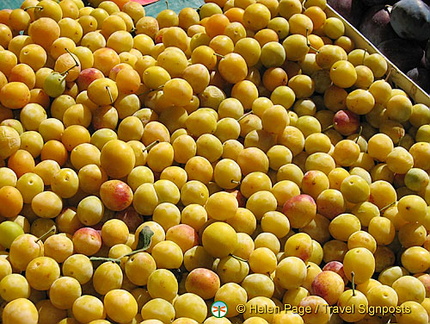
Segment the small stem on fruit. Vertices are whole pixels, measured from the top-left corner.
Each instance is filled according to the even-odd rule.
[[[363,52],[362,64],[364,65],[365,57],[366,59],[366,54],[368,54],[368,53],[367,49],[364,49]]]
[[[160,90],[164,88],[164,85],[162,85],[154,89],[150,89],[146,91],[139,94],[137,95],[139,96],[148,94],[154,91],[156,91]]]
[[[309,30],[310,29],[306,28],[306,42],[308,47],[312,46],[311,45],[309,39],[308,35],[309,37]]]
[[[135,254],[142,252],[146,252],[147,248],[141,248],[143,249],[138,249],[128,253],[122,256],[122,258],[127,257],[133,256]]]
[[[223,58],[226,57],[224,55],[214,52],[213,54],[216,56]]]
[[[387,5],[389,4],[385,5],[384,10],[387,10],[389,14],[390,13],[391,13],[393,6],[391,5]]]
[[[143,149],[143,152],[148,151],[154,146],[160,142],[159,140],[155,140],[155,141],[151,143]]]
[[[67,48],[64,49],[69,53],[70,57],[71,56],[75,63],[75,66],[78,66],[79,64],[79,63],[73,55],[73,53]]]
[[[360,124],[359,132],[355,140],[355,143],[358,143],[359,139],[360,138],[362,133],[363,128]]]
[[[405,136],[404,134],[403,136],[401,136],[397,144],[397,146],[401,146],[401,143]]]
[[[391,68],[390,68],[387,75],[384,80],[387,82],[391,75],[393,70],[395,69]]]
[[[114,102],[112,94],[110,89],[109,86],[107,86],[105,87],[109,95],[109,97],[112,104]]]
[[[91,257],[90,260],[93,261],[100,261],[107,262],[105,261],[111,262],[120,263],[122,258],[131,256],[137,253],[146,251],[149,247],[151,243],[151,239],[154,233],[149,227],[150,226],[145,226],[139,234],[138,249],[137,249],[118,258],[95,257]]]
[[[233,183],[239,185],[241,182],[233,179],[232,178],[231,183]]]
[[[67,70],[66,72],[59,74],[63,77],[61,77],[61,82],[63,82],[67,76],[68,74]]]
[[[301,4],[302,4],[302,10],[305,6],[305,2],[306,4],[307,0],[303,0]]]
[[[166,7],[166,9],[169,9],[169,4],[168,0],[165,1]]]
[[[327,131],[335,127],[334,126],[332,123],[331,125],[330,125],[323,130],[321,131],[323,132]]]
[[[243,262],[248,263],[248,260],[245,259],[240,257],[233,254],[230,254],[230,256],[238,260]]]
[[[389,204],[385,206],[380,209],[380,213],[382,213],[387,209],[396,204],[396,201],[392,202]]]
[[[352,270],[351,275],[351,281],[352,295],[354,296],[356,295],[355,290],[355,281],[354,276],[355,278],[355,274]]]
[[[52,233],[55,233],[56,231],[56,227],[54,224],[50,229],[39,237],[37,238],[36,243],[40,241],[43,241],[46,237]]]
[[[120,259],[117,259],[105,257],[90,257],[90,260],[93,261],[98,261],[109,262],[120,263]]]
[[[24,11],[26,11],[30,9],[37,9],[41,10],[45,8],[41,6],[30,6],[25,8],[24,7]]]
[[[317,51],[319,50],[314,47],[312,45],[309,40],[309,30],[310,29],[306,28],[306,38],[307,46],[312,50],[316,52],[319,52]]]
[[[320,51],[311,45],[308,45],[311,50],[312,50],[316,53],[317,53]]]
[[[79,66],[79,62],[76,59],[72,54],[68,48],[65,48],[66,52],[69,53],[73,60],[74,60],[75,64],[75,65],[69,68],[65,71],[59,74],[61,74],[65,78],[67,75],[69,71],[78,66]]]
[[[253,114],[253,111],[252,110],[244,114],[239,118],[236,120],[239,122],[247,116]]]

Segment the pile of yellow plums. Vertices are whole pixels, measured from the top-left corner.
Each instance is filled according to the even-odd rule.
[[[326,0],[207,0],[200,8],[164,9],[155,17],[147,16],[143,5],[127,0],[97,0],[87,4],[80,0],[24,0],[20,8],[0,10],[0,318],[3,324],[196,324],[262,324],[387,323],[428,324],[430,317],[430,110],[426,103],[417,101],[390,80],[391,66],[381,54],[356,47],[356,41],[346,34],[344,20],[328,13]]]

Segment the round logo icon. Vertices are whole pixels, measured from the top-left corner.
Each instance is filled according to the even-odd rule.
[[[226,303],[225,303],[221,301],[217,301],[213,303],[211,307],[211,312],[214,317],[218,318],[222,318],[226,316],[228,311],[228,307],[227,307]]]

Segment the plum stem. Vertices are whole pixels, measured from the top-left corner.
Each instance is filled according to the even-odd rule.
[[[405,137],[405,135],[402,135],[399,140],[397,144],[397,146],[401,146],[401,143],[402,141]]]
[[[360,136],[361,138],[363,128],[360,124],[359,132],[355,140],[355,143],[358,143]]]
[[[122,258],[133,256],[135,254],[142,252],[146,252],[147,248],[141,248],[143,249],[138,249],[130,252],[118,258],[100,257],[90,257],[91,262],[92,261],[96,261],[111,262],[120,263]]]
[[[148,94],[154,91],[162,90],[164,87],[164,85],[161,85],[154,89],[150,89],[139,94],[137,95],[139,96]]]
[[[352,295],[354,296],[356,295],[355,290],[355,275],[354,271],[351,271],[351,281]]]
[[[101,257],[90,257],[90,260],[93,261],[98,261],[109,262],[120,263],[120,259],[118,258]]]
[[[112,103],[114,102],[112,94],[109,86],[107,86],[105,87],[108,93],[111,103]]]
[[[79,63],[73,55],[73,53],[69,50],[71,49],[66,48],[65,49],[70,56],[71,56],[75,63],[75,66],[73,67],[79,66]]]
[[[236,122],[239,122],[247,116],[253,114],[253,111],[252,110],[244,114],[236,120],[238,121]]]
[[[63,82],[67,76],[68,72],[66,71],[67,72],[60,73],[61,77],[60,82]]]
[[[150,246],[154,232],[148,227],[150,226],[145,226],[139,234],[139,238],[137,246],[137,249],[130,252],[118,258],[100,257],[91,257],[90,260],[93,261],[100,261],[107,262],[105,261],[111,262],[120,263],[122,258],[131,256],[137,253],[141,252],[145,252]]]
[[[142,252],[144,252],[148,249],[146,248],[141,248],[143,249],[138,249],[128,253],[124,255],[123,256],[123,257],[127,257],[132,256],[135,254]]]
[[[25,11],[32,9],[36,9],[43,10],[44,8],[43,6],[39,6],[35,5],[37,6],[31,6],[24,8],[24,12]]]
[[[70,67],[65,71],[59,74],[61,74],[65,78],[69,72],[69,71],[78,66],[79,66],[79,63],[73,55],[71,51],[67,48],[65,48],[66,52],[71,56],[75,64],[74,66]]]
[[[330,125],[321,131],[323,132],[327,131],[333,128],[334,128],[334,124],[332,124]]]
[[[153,147],[160,142],[159,140],[155,140],[155,141],[151,143],[143,149],[143,152],[148,151]]]
[[[56,231],[56,226],[54,225],[52,225],[47,232],[46,232],[39,237],[37,238],[36,243],[40,241],[43,241],[46,237],[52,233],[55,233]]]
[[[384,212],[384,211],[395,204],[396,204],[396,201],[395,201],[393,202],[392,202],[389,204],[385,206],[380,209],[380,213]]]
[[[384,7],[384,10],[387,10],[390,15],[393,7],[393,6],[388,4],[387,3]]]
[[[362,65],[364,65],[365,57],[366,59],[366,54],[368,54],[368,53],[367,49],[364,49],[363,52]]]
[[[307,45],[309,48],[317,53],[318,51],[319,50],[314,47],[312,45],[309,40],[309,30],[310,29],[306,28],[306,39]]]
[[[214,52],[213,55],[223,58],[226,57],[224,55]]]
[[[393,70],[393,68],[390,68],[387,75],[384,80],[387,82],[391,75]]]
[[[229,254],[230,256],[242,262],[248,263],[248,260],[245,259],[240,257],[233,254]]]

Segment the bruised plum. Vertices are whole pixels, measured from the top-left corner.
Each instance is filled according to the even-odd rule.
[[[399,37],[419,41],[425,41],[429,39],[430,33],[430,7],[421,0],[400,0],[394,4],[391,11],[390,24]]]
[[[398,37],[390,23],[390,11],[388,6],[384,5],[376,5],[369,8],[364,14],[363,19],[358,28],[361,33],[369,40],[375,45],[377,45],[383,41],[390,39],[396,38]]]
[[[362,16],[367,6],[363,4],[363,2],[359,0],[327,0],[327,2],[331,7],[351,24],[357,29],[362,19]]]
[[[424,54],[424,52],[420,45],[416,41],[408,40],[400,38],[394,38],[382,42],[377,46],[380,51],[393,63],[402,71],[405,73],[419,65]]]

